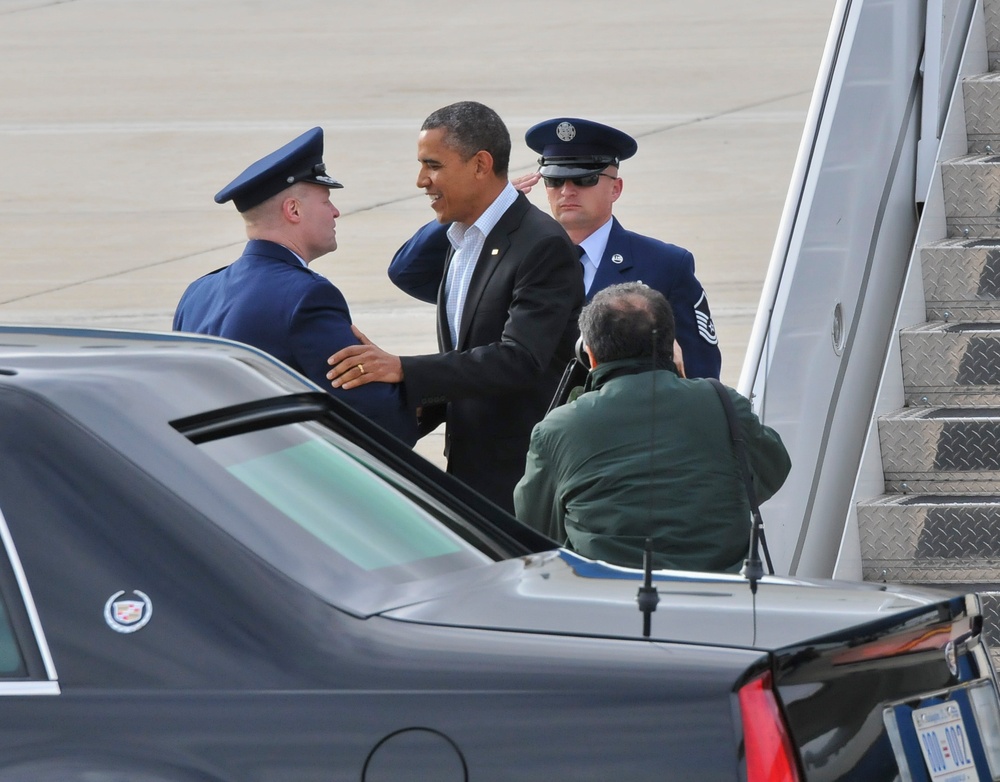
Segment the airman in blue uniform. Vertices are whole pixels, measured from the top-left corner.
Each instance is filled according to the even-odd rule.
[[[684,373],[688,377],[720,377],[721,353],[706,293],[695,275],[693,254],[684,248],[626,230],[612,214],[613,205],[622,193],[623,181],[619,174],[620,162],[635,155],[638,145],[634,138],[613,127],[584,119],[559,117],[536,124],[525,133],[528,146],[540,154],[538,172],[513,182],[523,190],[543,180],[552,213],[580,249],[583,275],[588,301],[598,290],[621,282],[642,282],[663,293],[673,308]],[[402,290],[425,301],[436,301],[439,274],[447,251],[446,227],[433,223],[421,228],[395,255],[389,268],[389,278]]]
[[[332,388],[326,378],[328,356],[347,345],[361,344],[351,329],[352,320],[344,295],[326,278],[308,268],[311,261],[336,249],[336,219],[340,214],[330,200],[330,188],[341,188],[342,184],[327,174],[323,160],[323,130],[317,126],[250,166],[214,197],[217,204],[232,201],[245,220],[248,242],[240,259],[193,282],[181,297],[173,322],[174,330],[219,336],[250,344],[278,358],[412,446],[418,437],[416,416],[404,406],[399,384],[376,383],[349,390]]]

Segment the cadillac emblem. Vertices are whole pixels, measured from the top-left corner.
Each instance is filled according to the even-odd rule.
[[[126,599],[120,599],[126,592],[120,591],[111,596],[106,603],[104,609],[104,619],[108,626],[113,630],[120,633],[132,633],[142,628],[149,622],[152,612],[152,606],[150,598],[145,593],[134,589],[132,598]]]

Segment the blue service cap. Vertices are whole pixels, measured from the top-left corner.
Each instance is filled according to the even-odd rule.
[[[321,127],[315,127],[251,165],[230,183],[215,195],[215,201],[220,204],[232,200],[239,212],[244,212],[298,182],[309,182],[331,188],[343,188],[342,184],[326,174],[326,167],[322,160],[323,148],[323,131]]]
[[[538,161],[541,174],[545,176],[571,178],[599,172],[611,165],[618,166],[621,160],[632,157],[637,152],[637,143],[634,138],[615,128],[599,123],[583,119],[562,117],[548,120],[536,124],[526,132],[525,139],[528,146],[541,155]]]

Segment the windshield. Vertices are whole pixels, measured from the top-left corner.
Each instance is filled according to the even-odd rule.
[[[198,447],[278,514],[285,523],[282,544],[296,548],[301,557],[320,558],[342,575],[363,574],[365,578],[398,584],[457,571],[492,561],[475,539],[450,513],[372,456],[320,424],[309,422],[284,425],[203,442]],[[288,574],[300,580],[301,572]]]

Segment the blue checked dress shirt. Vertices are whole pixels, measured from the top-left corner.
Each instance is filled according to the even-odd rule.
[[[517,190],[508,182],[500,194],[494,201],[471,226],[455,222],[448,228],[447,236],[455,251],[448,269],[446,284],[446,312],[453,347],[458,348],[458,335],[465,303],[470,283],[479,257],[484,247],[486,238],[506,211],[517,199]]]

